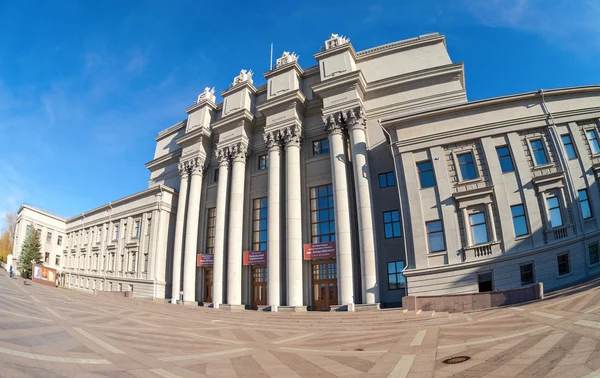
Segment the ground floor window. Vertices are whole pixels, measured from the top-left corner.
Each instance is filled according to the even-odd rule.
[[[600,261],[599,257],[598,248],[598,243],[594,243],[594,244],[588,246],[589,260],[591,265],[598,263]]]
[[[489,272],[479,273],[478,276],[478,284],[479,292],[488,292],[493,291],[493,276],[491,271]]]
[[[569,256],[568,252],[563,254],[557,255],[558,274],[559,276],[569,274],[570,272]]]
[[[520,266],[521,284],[522,286],[532,284],[534,283],[534,265],[531,261],[530,263],[526,263],[521,265]]]
[[[388,262],[387,266],[388,274],[388,290],[397,290],[405,288],[405,278],[402,272],[404,269],[405,265],[404,261],[396,261],[392,262]]]

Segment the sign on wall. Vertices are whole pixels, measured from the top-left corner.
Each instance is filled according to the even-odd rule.
[[[212,254],[198,254],[197,257],[197,266],[200,267],[213,266],[214,262],[214,255]]]
[[[262,250],[260,251],[245,251],[243,254],[243,265],[255,265],[266,264],[267,262],[267,252],[266,250]]]
[[[32,269],[33,269],[33,273],[32,277],[33,281],[38,283],[45,284],[51,286],[56,286],[56,270],[54,269],[38,265],[34,265]]]
[[[325,243],[304,244],[304,260],[312,260],[325,259],[336,258],[336,242],[323,242]]]

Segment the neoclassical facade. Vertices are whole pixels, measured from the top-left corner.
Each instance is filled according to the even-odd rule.
[[[547,290],[567,286],[597,273],[600,197],[596,182],[600,153],[598,138],[600,87],[570,88],[467,102],[463,64],[451,62],[444,37],[435,33],[356,52],[348,38],[333,34],[314,56],[316,65],[302,69],[294,53],[284,52],[273,69],[263,74],[267,84],[255,88],[252,70],[241,70],[217,102],[214,88],[206,88],[186,111],[188,118],[158,133],[154,158],[145,165],[150,171],[149,189],[65,221],[67,242],[60,265],[74,276],[73,286],[88,287],[89,279],[97,290],[133,291],[134,295],[229,309],[253,308],[281,311],[373,309],[400,305],[403,295],[434,295],[514,288],[543,281]]]

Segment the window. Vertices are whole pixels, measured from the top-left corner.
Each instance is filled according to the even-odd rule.
[[[401,289],[405,287],[405,278],[402,273],[405,265],[403,261],[397,261],[393,262],[388,262],[387,266],[388,272],[388,290],[396,290]]]
[[[125,256],[123,255],[121,255],[120,268],[120,272],[123,272],[124,264],[124,260]]]
[[[534,158],[534,164],[537,166],[547,164],[548,162],[545,149],[543,144],[542,139],[535,139],[530,141],[530,145],[532,150],[532,154]]]
[[[428,245],[429,252],[437,252],[445,250],[445,245],[442,222],[439,220],[434,221],[426,222]]]
[[[379,174],[379,187],[382,188],[391,187],[395,186],[395,177],[393,172],[386,172],[388,173],[383,173]]]
[[[333,189],[331,184],[310,188],[310,195],[311,221],[311,243],[317,243],[335,241],[335,221],[333,197]]]
[[[264,154],[266,155],[262,155],[258,156],[258,170],[264,170],[268,168],[268,155]]]
[[[511,206],[511,210],[513,222],[515,237],[523,236],[528,234],[528,228],[523,204]]]
[[[55,265],[58,266],[60,265],[60,257],[58,254],[55,258]]]
[[[419,176],[420,185],[421,189],[427,188],[435,186],[435,179],[434,175],[433,168],[431,161],[425,161],[417,163],[417,169]]]
[[[385,236],[386,239],[399,237],[402,236],[400,224],[399,210],[393,210],[384,212],[383,213]]]
[[[321,140],[313,141],[313,156],[323,155],[324,154],[328,154],[329,152],[329,143],[328,139],[323,139]]]
[[[213,182],[218,182],[219,174],[219,170],[220,169],[216,168],[213,173]]]
[[[570,272],[569,258],[569,254],[568,253],[564,253],[564,254],[557,255],[558,274],[559,276],[569,274]]]
[[[144,259],[143,272],[148,272],[148,268],[149,258],[148,253],[145,253],[144,255]]]
[[[136,272],[137,272],[137,253],[133,252],[132,255],[132,263],[131,271]]]
[[[49,263],[50,259],[50,254],[49,252],[45,252],[44,261],[45,263]]]
[[[134,223],[134,237],[139,237],[140,233],[140,221],[138,220],[137,219]]]
[[[512,172],[515,170],[511,155],[508,146],[504,146],[502,147],[497,147],[496,149],[500,164],[502,173]]]
[[[148,217],[147,222],[146,235],[150,235],[151,231],[152,220],[153,219],[149,218]]]
[[[472,236],[473,236],[473,241],[474,245],[486,243],[489,241],[488,236],[486,220],[485,214],[482,212],[474,213],[469,216],[470,220]]]
[[[48,243],[50,243],[52,238],[52,234],[51,232],[47,232],[47,236],[46,241]]]
[[[205,249],[205,253],[210,254],[214,254],[215,237],[216,219],[216,208],[209,208],[207,216],[207,233]]]
[[[468,152],[469,153],[464,153],[457,155],[457,161],[458,161],[461,178],[461,180],[469,180],[478,178],[476,171],[472,153]]]
[[[478,284],[479,292],[489,292],[493,291],[493,279],[492,272],[486,272],[484,273],[479,273],[478,276]]]
[[[572,141],[572,140],[569,134],[565,134],[567,135],[562,135],[561,138],[566,154],[569,160],[576,159],[577,157]]]
[[[29,236],[31,233],[33,228],[32,225],[27,225],[26,228],[26,236]]]
[[[600,260],[598,250],[598,243],[595,243],[588,246],[589,261],[590,265],[597,264]]]
[[[586,130],[585,134],[592,153],[593,155],[596,154],[600,153],[600,145],[599,143],[597,134],[595,130]]]
[[[563,226],[562,214],[558,198],[554,196],[546,197],[546,202],[547,206],[550,225],[551,228]]]
[[[523,286],[531,284],[535,283],[534,282],[534,268],[533,263],[528,263],[520,265],[521,285]]]
[[[588,196],[586,188],[578,191],[579,200],[580,206],[582,212],[582,216],[584,219],[588,219],[592,217],[592,214]]]
[[[253,227],[252,250],[256,251],[263,250],[267,249],[267,197],[263,198],[254,199],[253,204]]]
[[[112,240],[118,240],[119,232],[119,227],[118,225],[114,225],[114,229],[115,233],[114,234],[114,239]]]

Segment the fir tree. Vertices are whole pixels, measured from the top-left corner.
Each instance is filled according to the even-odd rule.
[[[30,277],[32,268],[32,261],[35,261],[35,263],[41,263],[42,261],[40,236],[37,230],[34,227],[26,237],[24,241],[19,259],[19,266],[21,273],[22,277]]]

